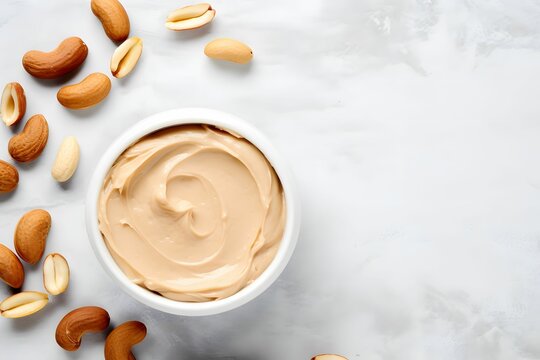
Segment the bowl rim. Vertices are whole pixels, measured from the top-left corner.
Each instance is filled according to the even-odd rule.
[[[86,198],[86,227],[89,240],[94,253],[104,270],[120,285],[121,289],[140,302],[155,309],[172,314],[188,316],[202,316],[222,313],[244,305],[264,292],[280,275],[288,263],[295,249],[300,229],[300,204],[292,174],[287,165],[269,140],[255,127],[237,116],[217,110],[202,108],[179,108],[158,113],[147,117],[130,127],[111,143],[99,159],[91,178]],[[158,130],[184,124],[207,124],[235,132],[254,144],[265,156],[276,171],[283,188],[287,212],[284,232],[278,251],[269,266],[257,279],[230,297],[210,302],[184,302],[169,299],[141,287],[131,282],[116,263],[106,246],[99,229],[97,212],[99,195],[103,181],[110,168],[123,151],[143,137]]]

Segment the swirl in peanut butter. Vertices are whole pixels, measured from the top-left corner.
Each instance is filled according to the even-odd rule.
[[[106,244],[115,261],[130,280],[142,287],[178,301],[201,302],[217,300],[231,296],[254,281],[271,263],[279,247],[284,229],[286,208],[281,184],[274,170],[263,154],[251,142],[229,132],[205,125],[182,125],[161,130],[144,137],[121,154],[106,176],[100,195],[98,207],[99,226]]]

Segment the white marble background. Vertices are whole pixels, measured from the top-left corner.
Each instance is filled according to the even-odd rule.
[[[19,166],[21,182],[15,194],[0,197],[0,242],[11,246],[14,224],[27,209],[40,207],[52,212],[53,224],[46,251],[64,253],[72,265],[72,281],[69,292],[32,317],[16,320],[0,319],[0,359],[97,359],[102,356],[103,336],[88,335],[78,353],[65,353],[54,341],[55,325],[69,309],[95,303],[108,309],[115,324],[137,318],[148,324],[149,337],[134,351],[139,359],[237,359],[241,360],[306,359],[318,352],[339,352],[354,360],[540,359],[540,2],[536,0],[296,0],[253,1],[243,0],[214,0],[217,16],[211,26],[188,33],[170,33],[162,25],[169,10],[189,3],[175,0],[122,0],[132,20],[132,34],[144,38],[144,52],[136,72],[124,80],[114,80],[111,95],[97,108],[77,113],[63,109],[54,98],[59,84],[35,80],[25,73],[19,62],[28,49],[52,49],[64,37],[80,35],[90,47],[89,58],[70,81],[78,81],[92,71],[108,72],[108,62],[114,47],[89,9],[89,0],[2,0],[0,7],[0,83],[17,80],[26,88],[29,114],[44,113],[50,124],[50,141],[42,157],[32,165]],[[139,304],[120,291],[99,266],[89,246],[84,225],[84,197],[92,170],[102,152],[119,134],[141,118],[168,108],[202,106],[226,110],[249,120],[269,136],[291,164],[299,182],[304,209],[304,221],[298,248],[283,276],[264,295],[239,310],[204,318],[186,318],[163,314]],[[213,63],[201,53],[208,40],[223,36],[238,38],[253,46],[255,58],[250,67]],[[82,150],[81,166],[68,187],[56,185],[49,173],[58,145],[66,134],[78,136]],[[27,266],[25,289],[42,289],[40,268]],[[0,128],[0,158],[9,159],[6,146],[12,131]],[[0,298],[11,294],[6,286],[0,286]]]

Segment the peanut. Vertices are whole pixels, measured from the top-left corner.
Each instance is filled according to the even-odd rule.
[[[122,78],[129,74],[133,70],[137,63],[141,55],[143,47],[143,43],[141,39],[137,37],[133,37],[128,39],[119,46],[115,51],[112,57],[110,65],[111,73],[117,78]]]
[[[69,266],[66,259],[61,255],[57,253],[53,253],[46,256],[43,266],[43,279],[44,287],[49,294],[54,295],[58,295],[64,292],[67,288],[69,284],[70,274]]]
[[[67,136],[63,141],[59,149],[54,163],[51,172],[53,178],[59,182],[64,182],[69,180],[77,169],[78,164],[80,156],[80,149],[76,138],[72,136]]]
[[[252,50],[248,46],[241,42],[233,39],[225,38],[221,38],[210,42],[205,46],[204,53],[210,58],[242,64],[249,63],[253,57]]]
[[[177,31],[195,29],[203,26],[211,22],[215,16],[216,13],[209,4],[205,3],[195,5],[187,6],[178,9],[170,13],[166,22],[166,28]]]
[[[18,318],[30,315],[40,310],[48,304],[48,295],[40,292],[30,291],[24,291],[9,297],[0,303],[0,315],[6,318]]]
[[[57,94],[58,101],[66,108],[78,110],[86,109],[96,105],[106,98],[110,91],[111,87],[110,79],[102,73],[97,72],[91,74],[85,78],[79,83],[62,87]]]

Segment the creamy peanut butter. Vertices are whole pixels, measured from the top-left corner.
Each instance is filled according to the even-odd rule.
[[[150,134],[131,146],[119,157],[106,176],[100,195],[98,207],[99,226],[106,244],[115,261],[129,278],[136,284],[174,300],[197,302],[211,301],[231,296],[254,281],[269,265],[277,252],[284,230],[286,209],[282,187],[276,173],[263,154],[250,142],[229,132],[205,125],[180,125]]]

